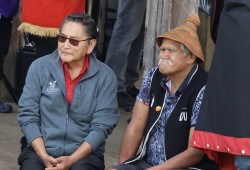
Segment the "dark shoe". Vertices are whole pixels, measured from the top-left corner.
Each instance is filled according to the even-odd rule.
[[[118,92],[117,94],[118,106],[125,109],[127,111],[133,110],[131,109],[133,108],[135,101],[135,99],[131,97],[125,92]]]
[[[131,97],[136,98],[138,93],[139,93],[139,89],[138,89],[134,86],[130,86],[126,88],[126,91]]]
[[[11,105],[2,101],[0,101],[0,113],[9,113],[13,111],[11,110],[13,110]]]

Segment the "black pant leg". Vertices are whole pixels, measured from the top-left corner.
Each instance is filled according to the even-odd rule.
[[[20,170],[44,170],[45,168],[44,164],[37,154],[35,152],[31,147],[27,147],[23,149],[22,149],[21,153],[18,158],[18,163],[20,166]]]
[[[105,168],[104,162],[104,158],[103,154],[93,153],[91,153],[91,154],[84,158],[79,160],[72,166],[71,170],[104,170]]]

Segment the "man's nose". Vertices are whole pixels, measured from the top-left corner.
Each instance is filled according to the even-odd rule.
[[[69,39],[66,39],[65,44],[64,42],[64,47],[69,47],[70,45]]]

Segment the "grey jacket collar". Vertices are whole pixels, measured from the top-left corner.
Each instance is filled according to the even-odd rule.
[[[60,88],[62,89],[64,94],[66,94],[66,90],[64,74],[62,64],[62,62],[59,56],[58,50],[55,50],[49,57],[48,64],[50,65],[48,68],[51,74],[54,78],[59,84]],[[91,77],[95,75],[99,70],[99,66],[98,62],[99,62],[94,53],[91,53],[90,58],[90,60],[88,68],[85,74],[81,79],[80,81],[82,81]]]
[[[62,66],[62,62],[59,56],[58,50],[56,50],[51,54],[50,59],[51,62],[47,63],[52,65],[48,68],[50,69],[52,75],[55,75],[55,77],[59,76],[59,79],[63,79],[64,80],[63,70]],[[90,59],[89,66],[86,73],[82,78],[81,80],[83,80],[89,78],[93,76],[97,73],[99,69],[99,65],[98,62],[99,62],[96,57],[94,53],[91,53],[90,55]]]

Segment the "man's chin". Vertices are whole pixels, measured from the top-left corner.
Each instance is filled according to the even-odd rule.
[[[161,63],[158,67],[159,67],[159,70],[170,70],[171,68],[168,64],[164,63],[165,64]]]
[[[71,59],[72,57],[68,55],[69,56],[64,55],[60,57],[62,61],[68,63],[66,62],[71,62],[72,60]]]
[[[172,72],[172,71],[171,67],[167,66],[159,66],[159,72],[165,75],[167,75]]]

